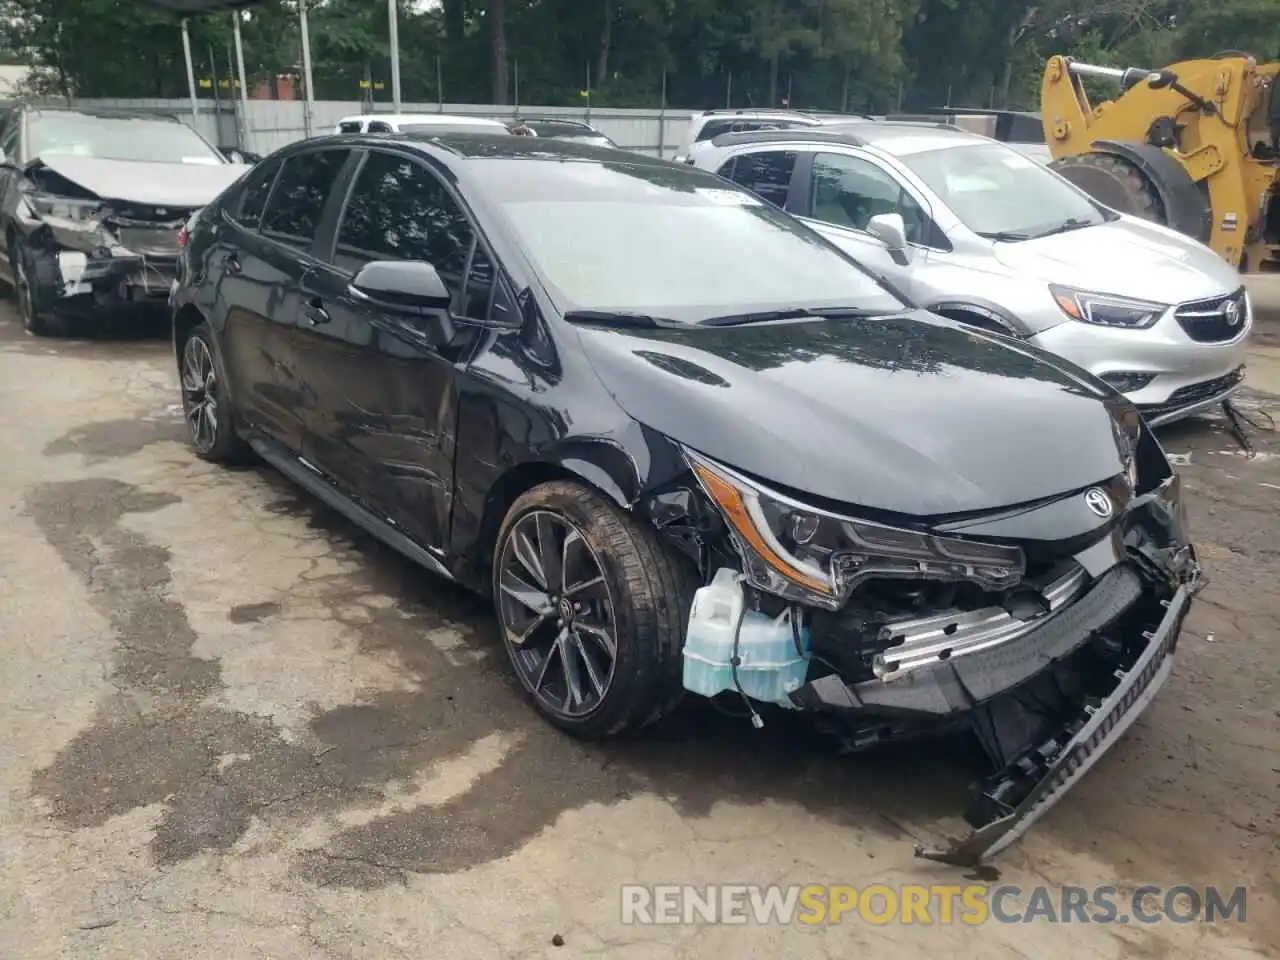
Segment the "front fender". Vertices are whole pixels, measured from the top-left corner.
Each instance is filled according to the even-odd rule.
[[[982,299],[967,298],[963,299],[947,299],[934,302],[927,307],[930,312],[946,316],[953,316],[957,313],[966,313],[975,315],[993,324],[1009,336],[1021,338],[1031,332],[1027,326],[1011,313],[992,302]]]
[[[631,509],[644,492],[667,483],[689,469],[675,444],[663,435],[632,421],[624,430],[625,435],[617,438],[591,437],[565,438],[541,453],[540,460],[579,477],[608,496],[622,508]]]

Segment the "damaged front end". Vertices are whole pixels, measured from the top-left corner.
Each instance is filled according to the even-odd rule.
[[[1134,455],[1125,473],[1094,487],[1001,511],[913,523],[856,518],[829,505],[808,504],[692,452],[687,454],[696,483],[653,496],[648,511],[662,530],[696,560],[712,582],[695,602],[686,647],[686,688],[707,696],[727,692],[785,707],[820,712],[837,721],[849,746],[856,749],[960,727],[972,730],[991,762],[992,774],[972,786],[971,835],[943,850],[918,849],[918,856],[969,866],[1000,852],[1025,832],[1123,733],[1167,678],[1184,617],[1203,580],[1194,550],[1187,540],[1179,480],[1148,430],[1140,427]],[[725,632],[708,612],[717,596],[734,625]],[[743,609],[734,606],[734,591],[741,591]]]
[[[60,313],[94,313],[121,305],[164,305],[175,277],[179,258],[179,234],[194,209],[157,206],[104,199],[36,161],[26,169],[26,180],[15,219],[23,235],[29,260],[29,271],[39,303]]]

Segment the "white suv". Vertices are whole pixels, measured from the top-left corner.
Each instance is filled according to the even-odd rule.
[[[734,181],[799,218],[925,309],[1013,336],[1082,366],[1131,399],[1155,426],[1221,403],[1242,384],[1253,309],[1239,273],[1208,247],[1171,229],[1110,210],[1044,165],[997,141],[944,124],[866,120],[832,126],[722,134],[694,153],[693,164]]]
[[[861,118],[861,115],[831,114],[781,109],[713,109],[694,114],[690,120],[689,132],[679,154],[674,158],[675,162],[694,163],[693,154],[712,139],[723,134],[761,130],[777,130],[819,126],[832,123],[842,123]]]
[[[436,113],[410,114],[379,113],[345,117],[335,126],[334,133],[447,133],[451,132],[506,133],[508,128],[498,120],[484,117]]]

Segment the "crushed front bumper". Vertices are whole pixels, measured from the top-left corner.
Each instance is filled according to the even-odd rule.
[[[1157,629],[1146,635],[1147,645],[1129,669],[1117,672],[1117,685],[1101,705],[1086,707],[1078,720],[1067,728],[1077,728],[1055,753],[1046,755],[1041,744],[1035,750],[1043,767],[1036,785],[1014,806],[997,811],[967,837],[944,849],[916,848],[917,856],[954,865],[973,866],[999,853],[1017,840],[1065,794],[1124,733],[1164,684],[1172,668],[1172,659],[1195,586],[1184,583],[1166,604],[1166,612]],[[1032,758],[1025,756],[1012,766],[1024,767]]]
[[[1024,833],[1119,737],[1164,682],[1187,609],[1204,582],[1196,553],[1188,540],[1179,478],[1172,473],[1156,489],[1132,499],[1106,533],[1092,542],[1077,543],[1074,554],[1026,583],[1040,588],[1044,611],[1025,620],[1010,609],[946,610],[892,623],[878,638],[888,643],[871,661],[875,677],[842,678],[836,671],[814,678],[790,695],[793,706],[832,715],[854,730],[853,744],[877,742],[862,731],[905,731],[910,735],[962,725],[973,732],[991,760],[993,773],[976,783],[966,818],[976,832],[944,850],[919,850],[921,857],[968,866],[998,853]],[[1007,520],[969,525],[969,529],[1046,527],[1060,506],[1052,504]]]
[[[1164,403],[1138,406],[1151,427],[1164,425],[1210,409],[1225,402],[1244,385],[1246,367],[1242,365],[1229,373],[1219,377],[1179,388]]]
[[[869,714],[943,718],[964,713],[1031,680],[1055,662],[1066,659],[1086,644],[1094,634],[1110,625],[1138,600],[1143,590],[1138,574],[1128,566],[1114,566],[1093,588],[1069,606],[1044,621],[1043,625],[1006,642],[933,662],[897,679],[886,681],[875,679],[848,685],[835,673],[808,683],[790,696],[797,707],[813,710],[835,710]]]
[[[82,222],[50,217],[28,224],[33,291],[42,308],[66,314],[95,315],[116,307],[125,308],[149,304],[164,306],[176,275],[179,253],[178,236],[183,220],[158,222],[127,220],[118,217]]]

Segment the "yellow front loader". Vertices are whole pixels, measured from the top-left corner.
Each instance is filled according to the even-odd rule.
[[[1041,118],[1054,169],[1114,209],[1158,222],[1201,240],[1244,273],[1280,270],[1280,203],[1273,202],[1273,188],[1280,173],[1280,96],[1273,95],[1280,63],[1259,64],[1250,56],[1232,51],[1210,58],[1179,62],[1158,71],[1099,67],[1056,55],[1048,60],[1042,81]],[[1119,86],[1115,98],[1092,105],[1084,89],[1085,79],[1102,80]]]

